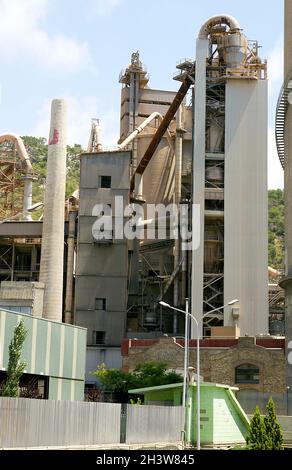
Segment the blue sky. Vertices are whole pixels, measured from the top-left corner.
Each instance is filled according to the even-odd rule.
[[[283,173],[277,158],[274,140],[274,117],[276,101],[282,81],[283,57],[283,1],[245,0],[148,0],[144,2],[131,0],[0,0],[0,78],[2,93],[0,108],[0,134],[11,132],[48,137],[50,100],[54,98],[67,98],[69,105],[69,142],[87,145],[91,117],[101,118],[103,141],[106,146],[115,145],[119,130],[119,105],[120,85],[117,80],[121,69],[127,66],[132,52],[138,50],[150,74],[150,84],[152,88],[176,90],[179,84],[171,79],[177,61],[185,57],[195,57],[195,39],[201,26],[207,18],[219,13],[229,13],[238,19],[248,39],[257,39],[262,46],[261,56],[269,60],[269,187],[283,187]]]

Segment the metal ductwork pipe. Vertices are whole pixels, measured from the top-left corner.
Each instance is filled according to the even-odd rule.
[[[217,15],[210,18],[204,23],[200,30],[199,35],[198,34],[199,39],[207,39],[211,28],[219,24],[224,24],[228,25],[231,30],[241,30],[240,25],[238,21],[233,17],[231,15],[225,14],[220,14],[222,15]]]
[[[57,99],[52,101],[51,114],[51,123],[48,150],[47,169],[43,223],[40,275],[40,281],[45,283],[45,288],[43,317],[52,320],[62,322],[63,288],[63,266],[64,244],[64,213],[66,170],[67,119],[67,105],[65,101]]]
[[[24,179],[24,185],[23,206],[23,220],[26,221],[31,221],[32,217],[29,211],[29,210],[32,206],[32,191],[33,177],[29,175],[27,175]]]
[[[77,213],[76,211],[69,211],[69,222],[67,244],[67,270],[66,287],[65,310],[65,323],[73,324],[73,286],[74,264],[75,242],[75,228]]]
[[[101,143],[100,130],[100,123],[99,119],[93,118],[91,121],[91,130],[87,151],[90,153],[96,153],[101,152],[103,151],[103,147]]]
[[[181,200],[181,189],[182,167],[182,107],[180,106],[177,112],[176,117],[176,129],[175,152],[175,203],[178,208],[178,214]],[[180,250],[180,238],[178,234],[178,238],[175,241],[174,266],[175,270],[179,264],[181,255]],[[179,282],[180,284],[179,276],[176,276],[174,280],[174,291],[173,296],[174,306],[179,306]],[[177,314],[174,314],[173,319],[173,332],[176,334],[178,330],[178,325]],[[177,230],[177,231],[179,235],[179,230]]]

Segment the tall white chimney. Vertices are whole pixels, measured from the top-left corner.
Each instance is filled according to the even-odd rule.
[[[44,318],[61,322],[62,318],[63,290],[63,268],[64,246],[64,214],[66,171],[67,120],[67,104],[64,100],[56,99],[52,101],[51,112],[51,120],[48,153],[46,183],[44,207],[41,258],[40,273],[40,281],[45,283],[45,289],[43,315]]]

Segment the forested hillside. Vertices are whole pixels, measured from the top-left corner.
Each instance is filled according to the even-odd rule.
[[[280,188],[276,190],[270,190],[268,195],[269,207],[269,265],[278,269],[283,269],[284,257],[284,209],[283,192]],[[29,136],[24,136],[23,139],[38,177],[38,184],[34,184],[34,188],[33,197],[34,203],[43,201],[44,182],[46,169],[47,147],[46,138],[37,138]],[[78,188],[79,182],[79,155],[83,149],[80,145],[76,144],[67,148],[67,173],[66,196],[70,195]]]
[[[44,185],[46,172],[46,166],[48,146],[47,146],[45,138],[38,138],[30,136],[23,136],[22,138],[28,152],[37,177],[37,184],[33,185],[33,203],[43,202]],[[82,151],[82,147],[76,143],[74,146],[67,146],[67,172],[66,193],[66,197],[72,194],[79,186],[79,156]],[[34,217],[38,215],[38,213],[34,213]]]

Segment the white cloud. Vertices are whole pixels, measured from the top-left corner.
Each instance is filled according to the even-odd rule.
[[[273,128],[269,128],[268,133],[268,185],[269,189],[275,189],[284,187],[284,172],[280,163],[277,152],[275,138],[275,133]]]
[[[102,144],[106,147],[114,147],[117,143],[119,132],[119,114],[113,110],[109,110],[102,114],[98,114],[99,105],[95,96],[89,96],[78,99],[65,93],[63,95],[68,104],[68,144],[72,145],[76,143],[81,145],[85,148],[87,148],[91,127],[91,118],[99,118],[101,125],[101,136]],[[47,98],[43,103],[37,115],[37,123],[35,127],[29,130],[29,134],[36,136],[47,137],[49,133],[51,100]]]
[[[284,173],[279,160],[276,147],[274,124],[277,100],[283,81],[284,59],[284,50],[283,35],[278,37],[274,47],[269,54],[268,61],[269,95],[269,117],[270,127],[268,130],[268,181],[270,189],[283,188],[284,184]]]
[[[2,58],[14,59],[18,57],[24,57],[35,62],[49,70],[63,74],[86,68],[91,67],[91,59],[88,45],[84,42],[79,42],[74,38],[65,36],[64,34],[52,35],[47,32],[42,25],[42,21],[47,17],[49,8],[49,0],[0,0],[1,21],[0,22],[0,53]]]
[[[121,0],[90,0],[88,6],[87,11],[87,15],[88,19],[89,19],[93,17],[102,17],[110,15],[115,8],[121,3]]]

